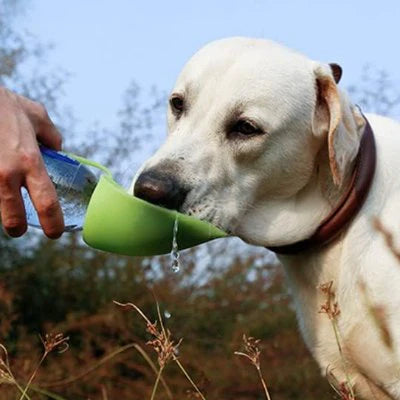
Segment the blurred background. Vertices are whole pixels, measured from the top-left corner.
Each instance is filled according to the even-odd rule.
[[[254,366],[233,353],[241,349],[243,334],[260,339],[261,366],[273,399],[333,399],[336,395],[319,371],[300,338],[292,304],[282,271],[273,254],[264,249],[251,247],[236,239],[226,239],[182,252],[180,272],[173,272],[170,257],[136,258],[120,257],[90,250],[83,243],[79,234],[67,234],[59,241],[50,241],[37,231],[31,230],[21,240],[0,236],[0,341],[8,350],[9,363],[17,381],[24,385],[35,370],[43,352],[39,335],[62,332],[69,337],[69,349],[62,354],[52,353],[43,362],[28,394],[30,399],[150,399],[156,376],[149,362],[138,349],[143,349],[156,364],[155,352],[145,343],[151,338],[139,314],[116,307],[113,301],[132,302],[141,308],[153,322],[157,317],[156,297],[165,323],[176,342],[183,337],[179,350],[179,359],[208,399],[262,399],[264,395]],[[347,1],[313,0],[186,1],[86,0],[0,0],[0,84],[44,104],[63,134],[65,149],[107,164],[121,184],[128,186],[136,170],[164,139],[166,98],[182,66],[199,47],[214,39],[239,35],[274,39],[321,61],[339,63],[345,72],[340,86],[348,89],[354,101],[366,112],[375,112],[400,119],[400,54],[398,50],[400,3],[396,1]],[[168,389],[161,385],[155,398],[200,399],[175,363],[170,363],[163,373]],[[1,377],[3,355],[0,359],[0,399],[19,399],[18,389]]]

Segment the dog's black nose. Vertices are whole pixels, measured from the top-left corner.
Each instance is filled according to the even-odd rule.
[[[154,170],[149,170],[140,174],[134,186],[134,194],[135,196],[152,203],[158,205],[168,208],[178,210],[185,200],[188,190],[178,183],[178,181],[173,177],[164,173]]]

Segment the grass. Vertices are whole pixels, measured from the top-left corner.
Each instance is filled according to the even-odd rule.
[[[34,370],[31,374],[26,384],[22,385],[17,381],[11,371],[5,346],[0,346],[4,356],[0,358],[0,383],[14,384],[20,392],[20,400],[31,400],[30,393],[38,393],[55,400],[67,400],[61,396],[48,390],[52,388],[69,385],[85,378],[102,366],[108,363],[120,354],[132,349],[136,349],[150,366],[155,375],[155,379],[149,400],[154,400],[158,397],[160,383],[164,389],[164,398],[173,399],[174,397],[171,390],[165,380],[163,375],[169,363],[174,363],[179,369],[194,390],[191,392],[192,398],[206,400],[206,396],[195,382],[178,357],[178,349],[183,340],[173,341],[171,333],[165,326],[158,303],[157,304],[157,320],[153,323],[139,307],[132,303],[121,303],[114,301],[114,303],[123,309],[136,311],[145,323],[147,332],[152,338],[145,343],[156,353],[158,368],[143,348],[137,343],[131,343],[111,351],[97,362],[78,373],[61,380],[47,383],[43,382],[39,385],[34,385],[33,383],[40,367],[49,354],[54,351],[63,352],[68,351],[68,337],[64,337],[63,334],[48,334],[41,338],[44,350],[42,355]],[[262,373],[260,359],[261,352],[259,346],[260,340],[243,335],[243,349],[233,354],[246,358],[256,369],[258,378],[261,383],[266,400],[272,400],[265,380]],[[326,295],[326,301],[320,311],[326,313],[332,322],[340,353],[343,357],[340,341],[340,336],[337,325],[337,318],[340,313],[338,305],[334,300],[334,293],[332,289],[333,281],[320,288]],[[353,400],[355,398],[349,379],[344,383],[339,383],[337,391],[343,400]],[[108,400],[107,388],[101,386],[101,395],[103,400]]]
[[[65,352],[68,348],[68,337],[64,337],[60,332],[59,334],[46,334],[44,338],[41,338],[44,350],[42,355],[38,363],[24,387],[19,384],[11,370],[9,360],[7,349],[2,345],[0,345],[3,354],[0,358],[0,375],[3,379],[2,383],[6,383],[15,385],[21,394],[18,400],[30,399],[28,392],[31,389],[32,383],[36,376],[39,369],[43,362],[51,352],[58,349],[59,352]]]
[[[195,391],[202,400],[206,400],[204,396],[198,387],[194,382],[184,367],[179,360],[177,356],[178,351],[177,350],[183,339],[180,339],[176,344],[171,338],[171,332],[165,328],[158,303],[157,304],[157,308],[158,320],[154,323],[152,323],[139,307],[132,303],[121,303],[114,301],[115,304],[125,309],[132,309],[138,312],[139,315],[146,321],[146,331],[152,335],[153,339],[145,343],[153,348],[157,355],[158,363],[160,367],[153,388],[150,400],[154,400],[158,386],[159,381],[162,375],[164,369],[169,362],[173,360],[193,387]],[[157,323],[158,322],[161,328],[157,328]]]
[[[338,324],[338,319],[340,315],[340,309],[337,301],[335,301],[335,293],[333,289],[333,280],[324,284],[320,285],[320,289],[326,298],[325,304],[321,305],[320,312],[326,314],[331,322],[341,361],[343,370],[346,378],[344,382],[338,382],[332,371],[327,370],[327,374],[328,380],[333,388],[342,400],[354,400],[356,399],[346,360],[343,351],[342,340]],[[388,350],[393,351],[393,339],[389,329],[386,310],[383,305],[377,304],[372,301],[366,283],[360,280],[359,287],[364,304],[373,324],[377,329],[379,333],[381,341]],[[400,251],[395,244],[393,234],[387,229],[379,218],[375,217],[372,220],[372,224],[375,230],[381,234],[389,251],[400,265]],[[371,389],[372,398],[376,397]]]
[[[193,388],[192,396],[197,399],[206,400],[206,396],[195,382],[178,357],[178,349],[183,340],[173,341],[171,332],[165,326],[158,303],[157,304],[157,320],[153,323],[140,308],[133,303],[122,303],[115,301],[113,302],[123,309],[136,311],[146,325],[146,331],[152,338],[145,343],[156,353],[158,368],[144,349],[137,343],[130,343],[112,351],[82,371],[65,379],[49,383],[43,382],[38,386],[33,383],[40,367],[49,354],[54,351],[63,352],[68,350],[68,338],[61,334],[48,334],[41,338],[43,346],[43,353],[36,366],[25,384],[19,383],[11,371],[6,348],[0,344],[2,355],[0,359],[0,384],[15,385],[20,394],[19,400],[31,400],[30,393],[35,392],[46,396],[51,399],[58,400],[66,400],[65,398],[47,389],[69,385],[86,377],[121,354],[131,349],[135,349],[143,358],[151,368],[155,375],[155,379],[149,400],[154,400],[158,397],[160,383],[162,384],[165,394],[163,398],[173,399],[174,395],[165,380],[163,374],[170,363],[174,363]],[[342,400],[352,400],[356,399],[343,351],[342,340],[338,325],[338,319],[340,315],[340,310],[331,281],[320,286],[320,289],[325,296],[325,302],[321,305],[320,312],[326,314],[331,322],[346,379],[343,383],[337,381],[332,371],[327,371],[327,376],[333,388]],[[243,335],[243,350],[235,351],[234,354],[247,359],[256,369],[266,400],[271,400],[271,396],[262,373],[260,360],[261,352],[259,346],[260,340]],[[367,303],[377,324],[383,332],[381,314],[377,314],[377,307]],[[106,388],[101,386],[101,395],[103,400],[109,400]],[[390,335],[386,332],[382,337],[385,343],[390,344]],[[369,299],[365,288],[364,288],[365,299]]]
[[[157,310],[158,320],[152,323],[139,307],[132,303],[121,303],[114,301],[115,304],[125,309],[133,309],[143,318],[146,323],[146,331],[152,335],[153,339],[148,341],[146,344],[153,348],[157,355],[159,368],[150,399],[154,400],[157,392],[159,382],[165,367],[171,361],[175,362],[181,371],[192,386],[198,398],[202,400],[206,400],[206,398],[177,357],[178,348],[182,341],[181,338],[176,344],[171,338],[171,332],[165,328],[158,302],[157,303]],[[258,346],[260,340],[243,335],[244,351],[235,351],[234,354],[245,357],[255,366],[267,400],[271,400],[271,398],[266,383],[261,371],[260,360],[260,356],[261,352]],[[156,328],[159,323],[160,328]]]
[[[38,372],[46,358],[54,351],[63,352],[68,350],[68,338],[60,334],[52,334],[46,335],[42,338],[43,352],[39,358],[37,363],[25,382],[16,378],[11,369],[6,348],[0,344],[0,385],[14,385],[18,393],[17,400],[31,400],[34,393],[42,395],[55,400],[67,400],[63,397],[52,392],[53,388],[70,385],[75,382],[84,380],[100,368],[109,363],[121,354],[131,350],[137,351],[151,368],[155,378],[153,382],[149,399],[165,398],[172,399],[176,397],[166,381],[165,372],[170,364],[174,364],[193,389],[190,394],[193,398],[206,400],[206,394],[201,384],[196,383],[178,356],[178,350],[183,340],[173,341],[171,332],[166,328],[157,302],[157,317],[154,324],[140,308],[133,303],[125,303],[113,302],[120,307],[137,312],[145,324],[147,333],[152,337],[146,344],[156,353],[157,362],[153,362],[151,358],[139,343],[133,342],[110,351],[98,361],[90,365],[77,373],[73,373],[66,378],[53,382],[42,382],[35,384]],[[331,385],[342,400],[356,400],[356,395],[343,348],[343,342],[339,328],[340,308],[335,298],[334,282],[330,281],[319,287],[325,297],[325,301],[321,306],[319,312],[324,314],[329,318],[335,338],[345,378],[342,382],[337,380],[333,371],[328,368],[326,374]],[[380,305],[373,302],[365,283],[360,281],[359,286],[361,295],[371,320],[378,330],[382,341],[388,350],[393,350],[393,341],[388,326],[385,309]],[[243,349],[233,353],[247,359],[255,368],[266,399],[271,400],[271,396],[262,372],[260,360],[261,352],[259,347],[260,341],[250,336],[243,335]],[[382,234],[388,248],[396,259],[400,262],[400,252],[395,246],[393,237],[378,218],[372,221],[376,230]],[[108,400],[109,396],[106,385],[101,385],[100,395],[102,400]],[[276,380],[272,380],[273,384],[277,384]]]
[[[271,400],[271,398],[264,378],[261,369],[260,360],[260,356],[261,352],[258,346],[260,340],[252,337],[247,337],[244,333],[243,337],[244,351],[235,351],[234,354],[245,357],[255,366],[267,400]]]
[[[340,397],[343,400],[354,400],[356,399],[351,379],[348,370],[347,362],[343,353],[342,340],[338,324],[338,318],[340,314],[340,309],[337,301],[335,301],[335,293],[333,289],[333,280],[320,285],[319,288],[326,298],[325,303],[321,305],[319,312],[327,315],[331,323],[338,349],[343,371],[345,376],[345,382],[338,382],[332,371],[327,370],[327,376],[330,381],[332,387]]]
[[[163,378],[159,375],[159,371],[151,359],[138,343],[133,343],[123,346],[108,354],[96,363],[83,371],[66,379],[50,383],[41,383],[40,387],[32,384],[37,374],[41,365],[49,353],[53,351],[60,346],[59,352],[63,352],[67,350],[67,340],[69,339],[61,334],[55,335],[46,335],[44,340],[42,340],[45,349],[43,354],[36,367],[24,387],[17,381],[12,372],[9,364],[8,353],[5,347],[0,344],[0,348],[3,354],[0,358],[0,385],[3,384],[13,385],[18,389],[21,394],[19,400],[27,399],[32,400],[27,392],[31,391],[45,395],[50,398],[56,400],[67,400],[63,397],[44,388],[49,387],[55,387],[68,385],[82,379],[113,359],[120,354],[132,348],[136,349],[142,356],[157,376],[157,380],[161,382],[169,399],[173,399],[171,391]],[[104,386],[102,389],[103,399],[108,398]]]

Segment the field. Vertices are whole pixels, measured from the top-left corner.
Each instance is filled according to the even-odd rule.
[[[146,330],[146,322],[135,310],[118,306],[112,300],[135,303],[152,322],[157,319],[157,301],[166,329],[171,331],[172,339],[176,344],[181,339],[176,356],[207,399],[264,399],[263,389],[256,370],[250,361],[233,353],[243,350],[243,335],[259,339],[261,369],[272,399],[333,399],[334,392],[323,378],[300,338],[291,302],[280,269],[271,257],[257,251],[232,258],[227,265],[217,267],[212,263],[221,261],[221,248],[219,244],[208,246],[209,262],[201,262],[205,247],[182,253],[180,273],[172,272],[169,257],[146,259],[116,257],[88,250],[72,235],[61,244],[43,239],[29,257],[18,252],[13,241],[2,237],[2,254],[8,254],[7,264],[2,264],[0,302],[2,315],[0,330],[3,345],[7,348],[11,371],[22,387],[28,382],[44,351],[39,335],[62,333],[68,339],[68,349],[63,345],[51,352],[42,363],[28,393],[31,399],[114,399],[119,398],[150,399],[157,375],[141,353],[145,352],[158,368],[157,357],[152,346],[145,343],[154,338]],[[171,360],[165,367],[162,375],[174,398],[200,398],[175,362]],[[0,388],[4,399],[16,398],[19,390],[13,385],[2,384]],[[165,399],[169,396],[161,383],[154,398]],[[45,390],[54,394],[42,395],[38,390]]]

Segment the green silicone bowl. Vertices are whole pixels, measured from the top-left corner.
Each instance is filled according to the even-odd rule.
[[[99,168],[105,172],[101,176],[97,185],[90,199],[83,227],[83,239],[91,247],[105,251],[123,255],[138,256],[148,256],[165,254],[170,252],[172,248],[173,233],[175,220],[178,219],[177,244],[179,249],[185,249],[218,238],[227,237],[226,233],[211,224],[181,213],[154,205],[127,193],[125,189],[118,185],[113,179],[110,172],[103,166],[80,157],[71,155],[81,163]]]

